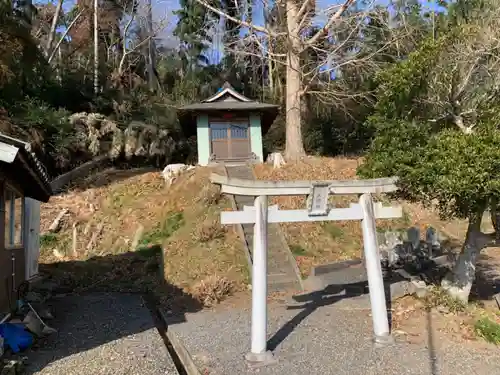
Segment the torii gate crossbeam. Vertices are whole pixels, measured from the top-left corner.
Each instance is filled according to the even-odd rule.
[[[367,272],[375,343],[383,344],[392,342],[389,326],[384,286],[376,233],[375,219],[384,219],[402,217],[402,207],[385,207],[380,203],[374,203],[371,194],[395,192],[397,178],[342,181],[298,181],[280,182],[243,180],[212,174],[210,182],[220,185],[222,193],[252,196],[255,197],[254,207],[244,207],[243,211],[221,212],[221,224],[254,224],[252,280],[251,350],[246,357],[248,363],[261,365],[274,362],[272,353],[267,350],[267,223],[275,223],[308,221],[361,220],[365,263]],[[284,195],[309,195],[311,199],[308,208],[301,210],[279,210],[277,206],[268,207],[268,196],[282,196]],[[359,203],[352,204],[347,208],[329,208],[328,203],[329,194],[359,194]]]

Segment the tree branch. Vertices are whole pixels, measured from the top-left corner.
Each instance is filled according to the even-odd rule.
[[[69,25],[53,50],[51,54],[48,59],[49,64],[50,63],[54,57],[61,44],[64,40],[66,37],[68,33],[79,18],[83,13],[86,10],[82,9],[75,17]]]
[[[334,14],[330,18],[323,28],[321,29],[313,36],[308,40],[304,42],[305,45],[304,50],[316,43],[320,37],[326,34],[330,28],[342,15],[348,8],[356,2],[356,0],[346,0]]]
[[[47,57],[51,51],[52,44],[55,37],[57,25],[61,11],[63,2],[63,0],[59,0],[53,17],[51,26],[48,39],[46,46],[45,53]]]
[[[481,57],[477,57],[473,63],[470,67],[465,77],[460,85],[458,86],[457,91],[453,96],[452,100],[455,101],[460,100],[463,94],[465,89],[469,82],[473,74],[478,62],[479,62]]]
[[[202,0],[194,0],[209,10],[235,23],[248,28],[254,31],[260,32],[270,36],[277,37],[281,35],[286,35],[282,33],[277,34],[263,27],[255,25],[231,16],[224,12],[214,7]]]
[[[123,35],[123,54],[119,64],[118,70],[118,74],[122,75],[123,66],[125,62],[126,56],[128,55],[126,46],[127,36],[128,31],[132,23],[135,18],[135,13],[134,15],[133,10],[135,5],[135,1],[132,1],[132,14],[129,21],[127,23],[124,28]]]
[[[287,62],[282,59],[277,59],[272,57],[272,55],[268,55],[267,57],[263,57],[262,54],[260,54],[248,51],[241,51],[241,49],[238,49],[226,48],[226,50],[230,51],[235,54],[247,56],[251,56],[256,57],[262,60],[265,59],[276,63],[281,65],[282,66],[288,66]]]
[[[311,1],[312,0],[305,0],[298,12],[297,15],[297,19],[301,19],[305,15],[307,8],[309,5]],[[302,24],[302,21],[300,21],[299,24]],[[306,18],[305,16],[304,19]]]
[[[154,34],[148,36],[132,48],[124,51],[118,70],[119,74],[123,73],[123,67],[125,60],[126,56],[135,51],[140,47],[147,43],[148,42],[157,35],[158,29],[157,31],[153,33]]]

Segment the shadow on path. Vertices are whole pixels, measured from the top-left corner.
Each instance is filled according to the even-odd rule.
[[[427,333],[427,343],[429,360],[430,372],[431,375],[438,375],[437,356],[434,339],[434,335],[432,321],[432,317],[431,310],[427,309],[426,313]]]
[[[366,281],[347,284],[330,285],[322,290],[292,297],[298,304],[297,306],[290,306],[286,309],[293,310],[302,310],[281,327],[268,341],[268,350],[275,351],[282,342],[309,316],[321,307],[333,304],[344,299],[364,296],[368,297],[368,286]],[[431,375],[438,375],[438,360],[435,345],[431,311],[429,309],[426,315],[428,356]],[[403,280],[394,274],[391,278],[385,281],[385,291],[389,322],[390,329],[392,320],[391,313],[392,311],[391,284]]]
[[[294,301],[302,305],[286,307],[290,310],[302,310],[279,329],[268,341],[268,349],[274,351],[305,319],[321,307],[333,304],[343,299],[348,298],[357,297],[366,294],[367,285],[366,281],[356,283],[339,285],[330,285],[322,290],[300,295],[293,296]]]
[[[165,356],[165,349],[149,307],[151,301],[162,301],[162,305],[171,312],[170,325],[186,321],[184,313],[200,311],[203,307],[197,300],[177,287],[164,281],[160,265],[161,255],[153,249],[143,251],[92,258],[86,261],[70,261],[42,265],[43,272],[51,276],[47,283],[52,283],[52,293],[57,296],[47,301],[55,318],[47,322],[59,332],[40,340],[26,354],[29,361],[27,375],[36,374],[50,364],[67,357],[82,358],[89,355],[84,352],[92,352],[96,361],[108,362],[107,355],[112,357],[109,362],[124,360],[124,366],[131,362],[130,366],[154,366],[150,360],[143,363],[148,358]],[[159,368],[151,370],[151,374],[164,373],[161,360],[166,361],[167,357],[157,359]],[[91,373],[96,375],[101,373],[91,369],[79,373],[84,374]],[[124,368],[114,371],[117,375],[126,372]],[[40,374],[53,373],[49,371]]]
[[[292,310],[298,309],[302,310],[275,333],[268,341],[268,346],[270,350],[275,350],[299,324],[320,307],[333,304],[341,300],[357,297],[365,296],[369,302],[369,291],[367,279],[359,275],[363,268],[356,267],[351,269],[351,264],[347,262],[343,262],[346,266],[338,266],[337,272],[339,276],[333,279],[341,281],[350,279],[355,282],[333,283],[320,290],[308,293],[293,296],[293,300],[297,303],[286,308]],[[392,325],[392,308],[391,285],[392,284],[405,280],[402,276],[397,273],[391,273],[385,276],[384,285],[385,295],[390,329]]]

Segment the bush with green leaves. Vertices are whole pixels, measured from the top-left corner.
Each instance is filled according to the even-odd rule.
[[[500,55],[493,47],[497,42],[500,31],[495,31],[493,35],[485,36],[486,31],[498,30],[496,19],[490,18],[488,22],[482,19],[473,24],[452,28],[438,38],[428,40],[404,60],[381,73],[377,78],[377,101],[374,114],[369,118],[366,125],[375,129],[375,137],[363,163],[358,172],[365,177],[399,176],[400,195],[407,199],[438,206],[442,218],[458,217],[469,219],[469,225],[463,249],[452,272],[443,280],[442,285],[453,297],[467,301],[475,275],[475,265],[480,250],[492,242],[492,237],[480,232],[481,220],[486,209],[490,208],[495,213],[500,197],[500,118],[499,114],[500,102],[497,98],[499,74],[496,62]]]
[[[64,109],[57,109],[38,99],[28,98],[21,101],[11,108],[10,112],[12,120],[24,133],[27,140],[31,141],[34,148],[50,170],[66,165],[71,156],[71,151],[75,143],[75,132],[68,119],[70,113]]]
[[[491,199],[500,197],[500,132],[494,123],[483,123],[478,126],[475,135],[468,135],[454,129],[447,129],[434,133],[430,131],[429,125],[423,122],[414,122],[387,120],[373,142],[364,163],[358,172],[365,177],[398,176],[401,193],[406,198],[429,204],[436,203],[443,218],[457,217],[467,218],[480,211],[484,211]]]

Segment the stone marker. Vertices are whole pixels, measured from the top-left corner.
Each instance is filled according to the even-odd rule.
[[[410,227],[407,232],[408,236],[408,240],[412,245],[413,249],[416,250],[420,247],[420,232],[419,228],[415,227]]]
[[[439,250],[440,248],[440,243],[437,232],[433,227],[428,227],[426,230],[426,241],[428,248],[429,253],[429,257],[433,257],[433,251],[435,250]]]
[[[388,232],[385,232],[385,241],[388,247],[392,249],[393,248],[394,248],[398,245],[403,243],[401,236],[399,232],[390,231],[386,231]]]
[[[428,227],[426,231],[426,242],[433,248],[438,248],[440,247],[440,243],[437,231],[432,227]]]
[[[399,259],[398,249],[403,243],[401,236],[401,233],[393,231],[386,231],[380,235],[381,240],[379,248],[381,252],[381,256],[386,259],[389,265],[397,263]]]

